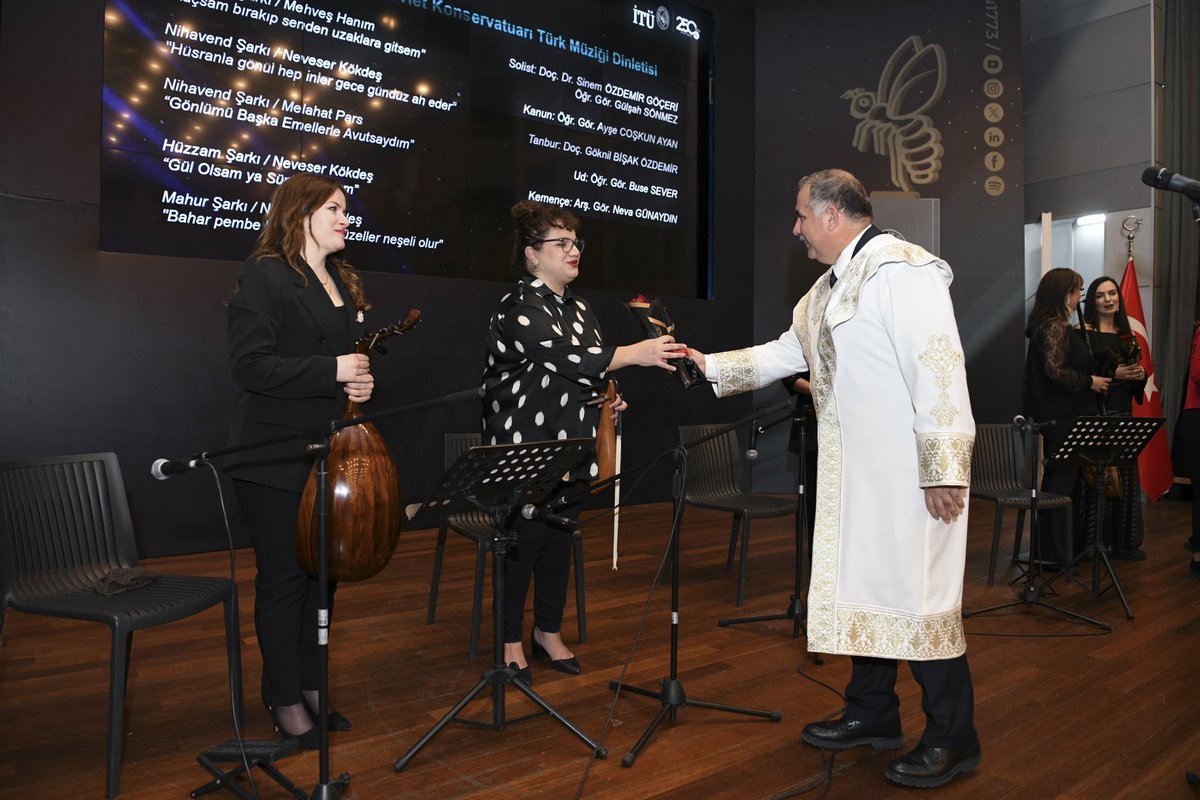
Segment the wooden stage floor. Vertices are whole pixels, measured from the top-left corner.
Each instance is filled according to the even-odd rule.
[[[1053,602],[1113,625],[1108,635],[1041,608],[1019,607],[967,620],[968,650],[977,699],[976,720],[985,756],[980,769],[940,790],[906,790],[886,783],[882,770],[896,754],[859,749],[835,757],[829,798],[1193,798],[1183,772],[1200,768],[1200,637],[1200,580],[1189,574],[1183,543],[1191,521],[1186,503],[1164,501],[1146,508],[1146,562],[1116,562],[1136,617],[1127,621],[1115,591],[1096,599],[1079,586],[1058,584]],[[679,675],[690,698],[783,712],[780,723],[689,706],[659,728],[631,769],[620,761],[660,707],[651,699],[623,694],[605,738],[610,756],[593,764],[580,796],[597,800],[778,798],[824,774],[822,754],[798,740],[802,725],[838,711],[843,688],[850,663],[842,656],[814,666],[787,621],[718,628],[718,618],[785,612],[793,585],[792,518],[758,521],[753,525],[746,605],[734,608],[735,574],[724,570],[729,515],[689,509],[684,519]],[[479,678],[490,658],[490,582],[479,660],[467,660],[474,546],[451,534],[436,623],[425,622],[435,530],[405,532],[390,566],[373,579],[339,589],[331,645],[332,698],[355,730],[332,735],[331,771],[352,775],[343,798],[471,799],[574,798],[588,766],[588,749],[553,720],[543,716],[490,732],[452,724],[397,774],[392,766]],[[109,643],[105,627],[28,616],[9,610],[0,651],[0,798],[103,798]],[[128,685],[122,799],[185,797],[208,778],[194,760],[200,752],[232,735],[219,609],[194,619],[135,635]],[[588,643],[577,644],[573,602],[563,629],[585,669],[573,678],[534,664],[535,689],[585,733],[598,738],[610,712],[608,681],[619,674],[638,629],[647,593],[667,540],[670,507],[658,503],[624,510],[620,570],[610,570],[608,522],[586,524]],[[237,551],[248,739],[272,738],[271,724],[258,699],[259,661],[252,620],[253,554]],[[1007,569],[996,587],[985,587],[993,505],[973,501],[964,606],[975,609],[1014,598]],[[627,676],[631,686],[653,686],[669,673],[669,586],[655,590],[645,629]],[[151,571],[227,575],[228,552],[143,561]],[[907,748],[915,746],[923,726],[918,689],[903,665],[899,684]],[[307,793],[318,783],[318,755],[304,752],[281,760],[279,768]],[[510,690],[507,705],[510,720],[533,709],[529,700]],[[286,798],[290,795],[260,777],[261,798]],[[490,719],[490,698],[467,708],[472,718]],[[1013,516],[1008,516],[1001,549],[1011,548]]]

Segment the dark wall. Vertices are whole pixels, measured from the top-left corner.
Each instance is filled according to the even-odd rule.
[[[0,356],[5,372],[0,397],[0,460],[110,450],[120,457],[143,557],[216,549],[226,541],[211,480],[198,473],[159,483],[148,475],[152,460],[223,448],[236,395],[225,356],[224,303],[232,290],[237,263],[98,252],[100,102],[104,5],[102,0],[50,0],[0,5],[0,103],[9,111],[0,117]],[[746,345],[752,337],[753,198],[754,104],[754,10],[735,0],[692,0],[716,15],[713,275],[714,301],[665,298],[682,339],[708,351]],[[364,273],[373,311],[370,328],[400,319],[411,306],[423,310],[424,322],[374,362],[378,388],[368,412],[419,401],[475,386],[481,372],[486,321],[506,284]],[[626,370],[619,377],[631,408],[625,419],[625,465],[642,464],[677,441],[676,425],[741,417],[751,406],[748,398],[718,401],[703,387],[686,394],[664,371]],[[379,424],[396,457],[406,501],[421,500],[441,476],[443,433],[478,430],[479,408],[472,402],[386,419]],[[631,343],[639,334],[621,306],[639,287],[588,292],[610,341]],[[670,470],[665,464],[651,471],[634,496],[622,493],[629,502],[659,501],[670,497]],[[227,492],[238,541],[243,542],[236,503]]]
[[[759,342],[775,338],[791,324],[792,307],[828,266],[810,261],[791,234],[797,179],[806,174],[833,166],[848,169],[862,180],[868,191],[937,199],[940,209],[940,254],[956,274],[951,290],[964,349],[973,412],[977,423],[1008,420],[1019,411],[1024,344],[1023,150],[1020,29],[1017,0],[965,6],[951,14],[941,0],[862,0],[852,6],[799,4],[785,0],[758,0],[756,4],[756,223],[751,233],[756,244],[755,337]],[[906,188],[896,184],[887,155],[857,147],[854,138],[858,123],[846,94],[857,86],[869,90],[877,103],[869,116],[883,128],[915,125],[920,113],[938,130],[944,151],[937,180]],[[753,472],[755,491],[787,491],[795,488],[795,457],[786,454],[787,425],[781,425],[759,442],[760,457]],[[1004,92],[997,100],[1004,110],[1002,143],[986,145],[985,130],[995,124],[985,119],[985,56],[999,54]],[[899,59],[891,83],[883,80],[889,57],[909,35],[944,49],[945,69],[936,71],[928,55],[906,74]],[[929,108],[921,108],[935,72],[944,73],[944,91]],[[756,393],[759,407],[785,397],[781,387]],[[996,174],[1005,180],[1004,190],[996,197],[984,190],[985,181]],[[989,170],[984,159],[992,150],[1003,154],[1005,164],[998,173]],[[898,91],[900,73],[915,84],[908,94]],[[877,213],[881,226],[890,223]]]

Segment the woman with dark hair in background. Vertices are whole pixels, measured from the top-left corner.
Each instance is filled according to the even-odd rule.
[[[667,335],[626,346],[605,345],[598,322],[588,303],[570,291],[569,286],[578,276],[584,241],[576,237],[582,223],[571,211],[533,201],[520,201],[510,210],[515,223],[512,264],[520,279],[501,300],[489,323],[486,364],[483,375],[483,443],[498,444],[595,437],[601,409],[597,399],[606,387],[608,373],[629,365],[652,366],[674,371],[670,361],[685,355],[685,346]],[[580,674],[580,665],[560,634],[568,577],[572,531],[515,514],[509,523],[518,536],[508,567],[504,639],[505,663],[517,665],[519,678],[531,683],[531,674],[523,649],[522,613],[531,579],[535,585],[534,622],[530,637],[533,656],[551,659],[551,666],[562,673]],[[569,482],[560,484],[552,496],[566,501],[554,503],[558,515],[576,520],[590,481],[598,473],[595,461],[581,467]],[[620,396],[605,413],[617,414],[628,406]]]
[[[1048,456],[1056,451],[1078,416],[1097,414],[1097,398],[1108,390],[1112,378],[1095,375],[1092,356],[1080,332],[1073,327],[1071,319],[1080,301],[1082,277],[1072,269],[1056,268],[1048,271],[1040,281],[1025,332],[1029,340],[1025,369],[1023,413],[1040,423],[1055,422],[1041,429],[1044,455]],[[1039,527],[1039,541],[1030,541],[1030,559],[1039,558],[1048,564],[1061,565],[1066,563],[1067,551],[1065,510],[1042,511]],[[1079,509],[1077,487],[1079,470],[1075,466],[1048,462],[1043,473],[1041,491],[1074,497],[1074,511]],[[1083,526],[1075,525],[1073,547],[1077,549],[1083,542]]]
[[[230,443],[239,444],[279,437],[339,418],[348,399],[361,403],[371,398],[373,383],[368,356],[354,353],[354,342],[364,334],[363,314],[368,308],[358,274],[341,256],[348,224],[344,188],[328,177],[301,173],[279,185],[256,246],[237,278],[237,289],[228,306],[227,333],[233,379],[244,390],[234,413]],[[299,567],[296,554],[296,526],[301,495],[313,463],[301,440],[243,453],[229,469],[256,553],[255,626],[263,663],[262,696],[279,730],[309,748],[317,748],[320,734],[313,725],[319,707],[318,582]],[[330,708],[330,729],[347,731],[351,723]],[[329,585],[330,611],[335,586]]]
[[[1084,306],[1084,323],[1091,351],[1095,359],[1095,372],[1113,379],[1105,396],[1104,410],[1107,415],[1131,417],[1133,402],[1142,403],[1146,380],[1145,370],[1139,364],[1140,350],[1130,327],[1118,285],[1113,278],[1102,276],[1089,285]],[[1144,560],[1146,556],[1140,547],[1144,539],[1140,484],[1136,460],[1119,467],[1120,497],[1105,496],[1104,501],[1105,530],[1096,540],[1109,546],[1114,557],[1129,560]],[[1082,488],[1080,517],[1086,519],[1086,532],[1095,528],[1094,484],[1088,481]]]

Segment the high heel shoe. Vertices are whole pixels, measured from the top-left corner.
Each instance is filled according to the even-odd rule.
[[[565,659],[551,659],[551,665],[555,670],[572,675],[577,675],[581,674],[581,667],[576,657],[573,656]],[[550,656],[547,650],[537,642],[535,634],[536,628],[531,631],[531,650],[534,657],[541,659],[549,659]]]
[[[339,713],[330,706],[328,709],[328,730],[339,732],[352,730],[352,724],[346,717]],[[309,703],[307,698],[303,698],[304,705],[311,719],[316,723],[319,721],[319,709],[313,708]]]
[[[527,687],[533,684],[531,667],[527,666],[520,668],[516,670],[515,678],[523,682]]]
[[[295,739],[300,745],[301,749],[314,750],[319,749],[320,745],[320,732],[315,725],[305,732],[298,734],[289,733],[280,722],[273,707],[267,705],[267,709],[274,723],[275,731],[279,733],[285,738]]]

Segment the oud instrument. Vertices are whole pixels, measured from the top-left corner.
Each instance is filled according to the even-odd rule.
[[[386,442],[373,423],[365,422],[340,428],[330,437],[327,457],[329,504],[326,531],[329,579],[334,582],[364,580],[378,573],[389,562],[397,543],[401,524],[402,498],[396,466]],[[314,466],[303,492],[297,523],[297,556],[300,567],[313,576],[317,574],[319,559],[319,521],[317,511],[317,465]],[[356,342],[355,353],[386,352],[381,343],[392,336],[406,334],[421,320],[420,310],[412,309],[403,321],[370,333]],[[340,421],[348,422],[362,416],[359,403],[349,400]]]

